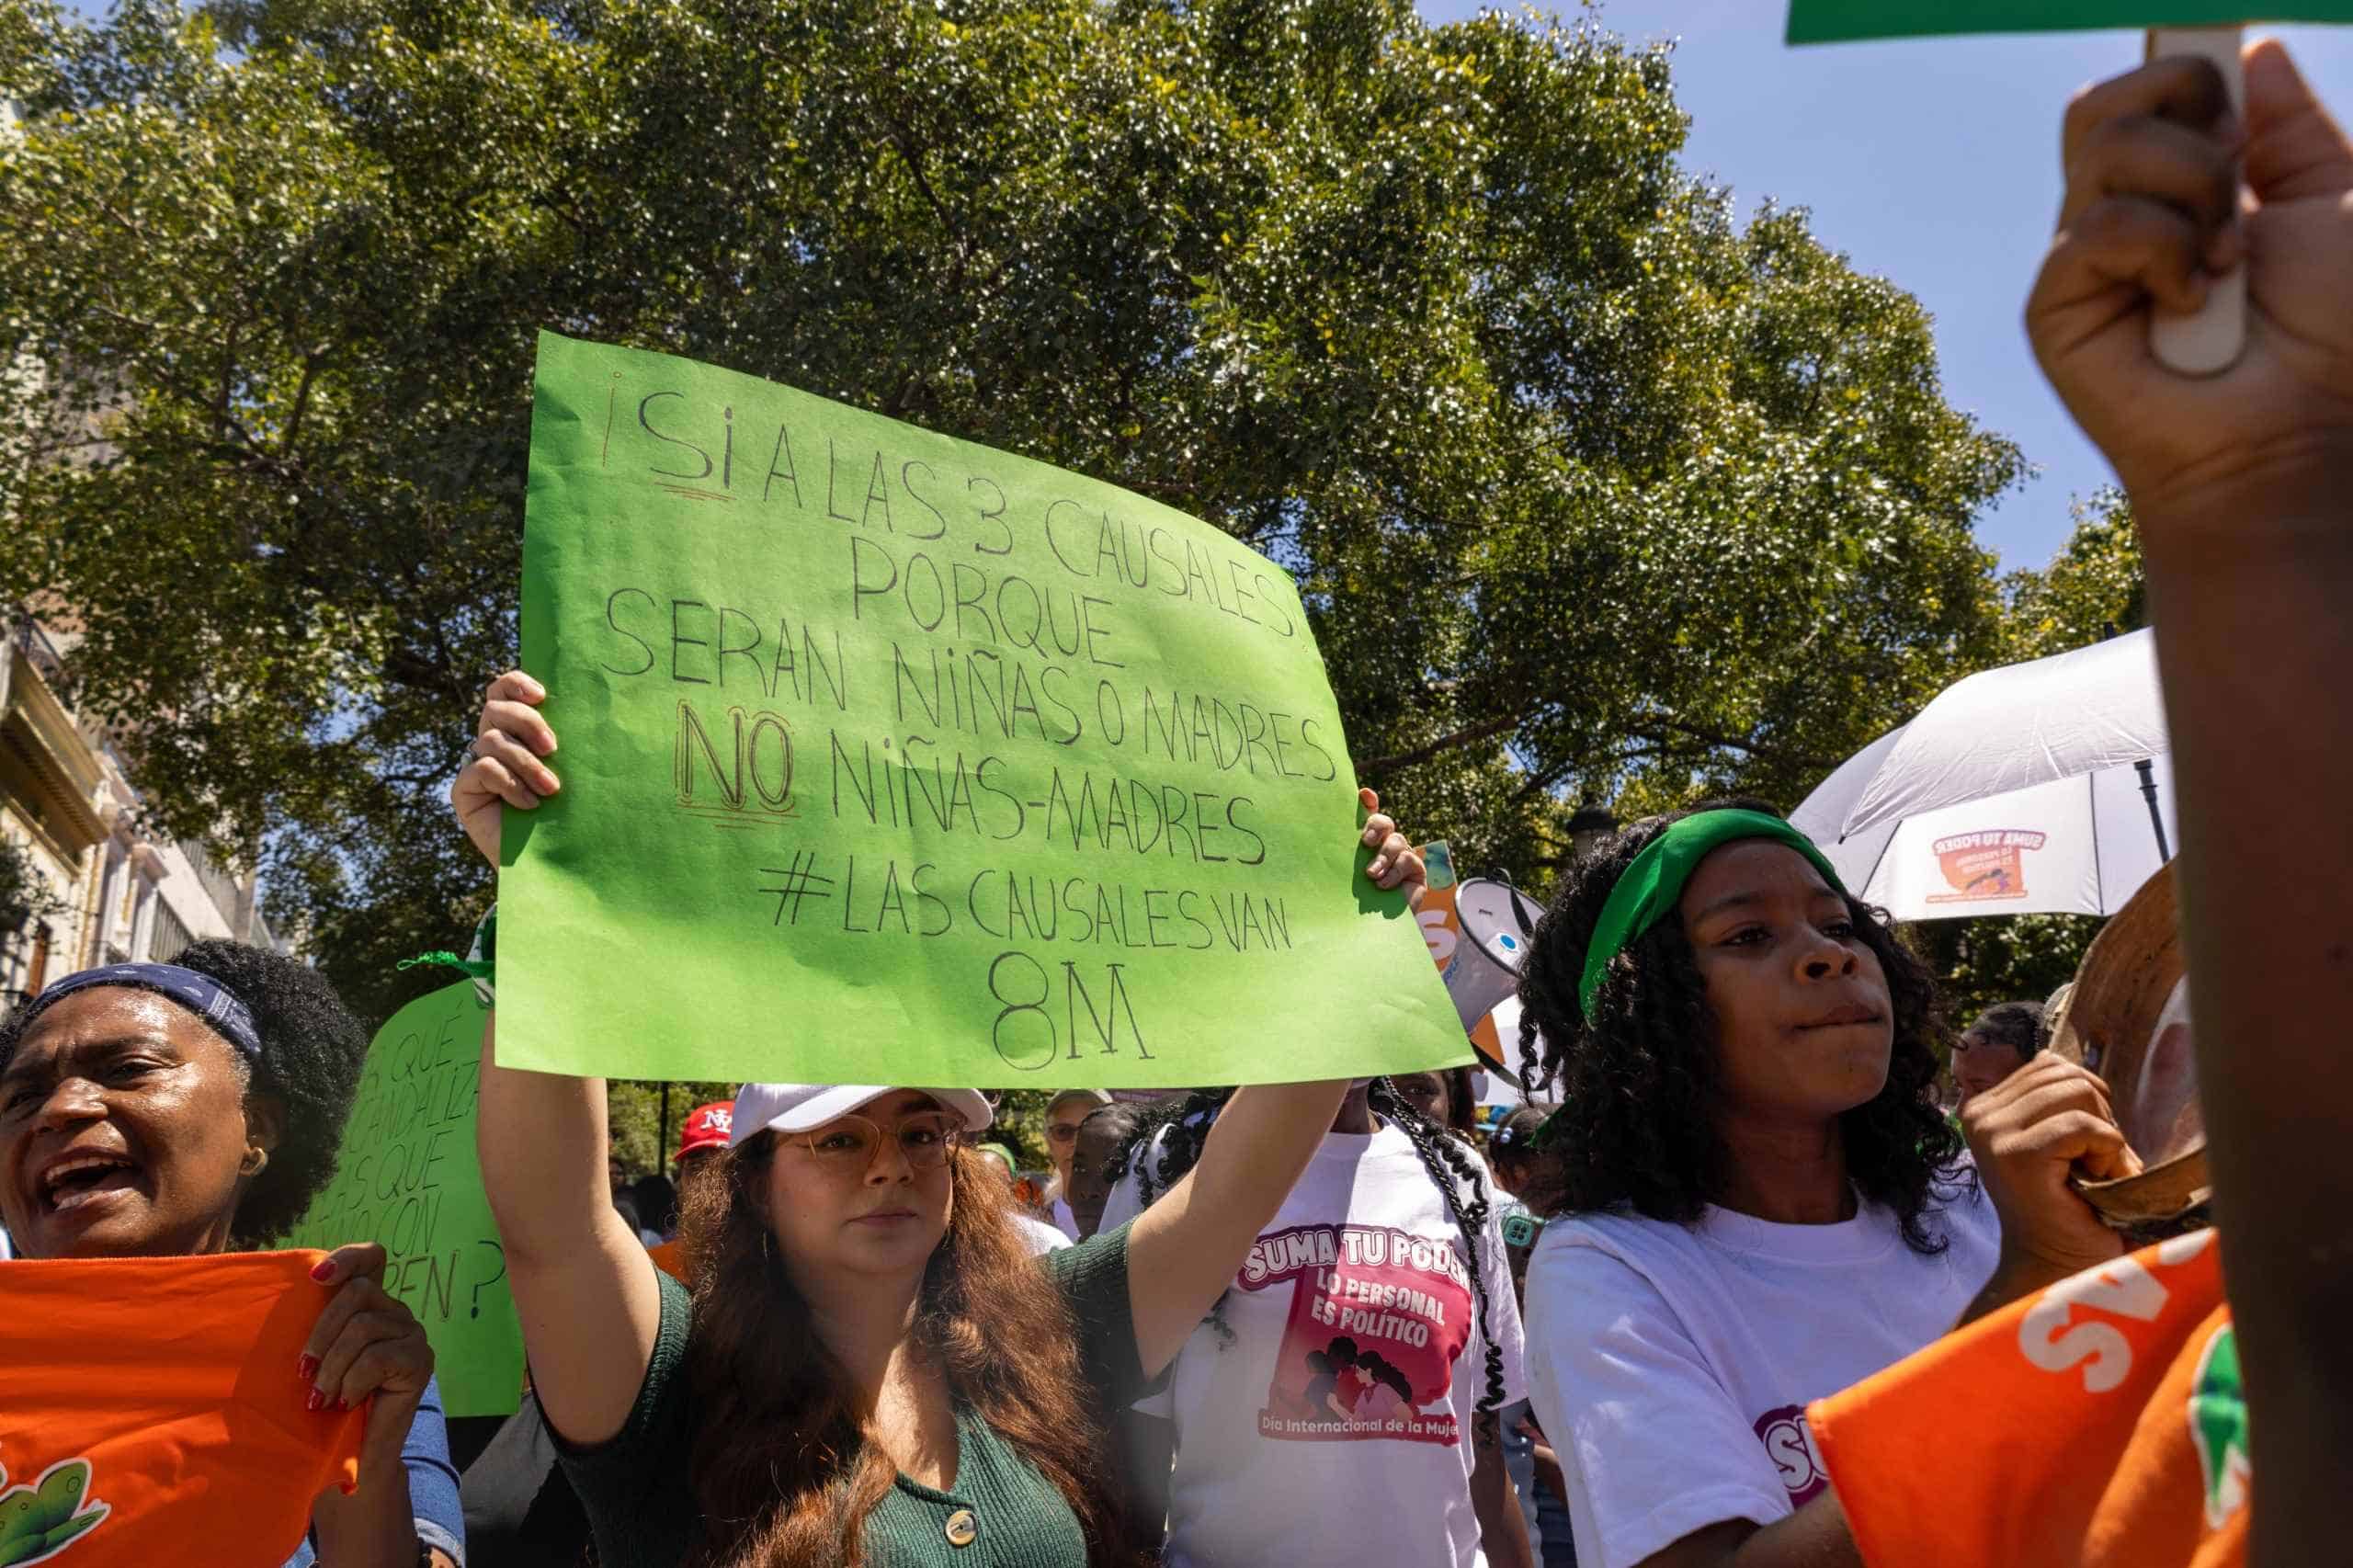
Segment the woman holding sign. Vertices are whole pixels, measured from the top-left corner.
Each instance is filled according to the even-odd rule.
[[[244,944],[211,939],[189,946],[171,963],[119,964],[59,979],[0,1025],[0,1211],[22,1257],[66,1259],[198,1256],[263,1247],[291,1226],[333,1176],[341,1133],[361,1075],[368,1037],[319,973],[293,959]],[[309,1409],[348,1409],[372,1399],[355,1494],[330,1487],[313,1503],[311,1537],[290,1562],[401,1568],[463,1562],[462,1525],[425,1332],[407,1306],[383,1290],[384,1249],[368,1243],[338,1249],[315,1271],[321,1312],[300,1363],[283,1373],[309,1384]]]
[[[1136,1222],[1033,1260],[1016,1229],[1010,1195],[967,1143],[992,1118],[986,1101],[966,1088],[747,1084],[735,1102],[724,1180],[697,1191],[684,1219],[693,1294],[657,1269],[597,1193],[607,1131],[602,1082],[498,1068],[493,1023],[485,1037],[479,1110],[482,1159],[540,1403],[591,1519],[605,1568],[670,1568],[676,1563],[956,1563],[961,1550],[986,1538],[989,1561],[1059,1568],[1131,1563],[1141,1555],[1106,1454],[1105,1421],[1172,1361],[1309,1162],[1347,1088],[1344,1083],[1256,1086],[1234,1093],[1191,1175]],[[560,786],[544,760],[557,749],[536,680],[512,672],[489,687],[472,761],[453,786],[453,806],[476,847],[497,863],[502,804],[528,811]]]

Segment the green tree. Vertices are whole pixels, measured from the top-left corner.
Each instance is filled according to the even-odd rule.
[[[71,905],[56,894],[26,847],[11,840],[0,837],[0,939],[13,938],[36,920],[44,920],[67,913]]]
[[[2127,496],[2112,484],[2069,505],[2073,526],[2067,541],[2044,568],[2017,570],[2003,579],[2005,663],[2045,657],[2142,629],[2148,624],[2145,575],[2138,533]]]
[[[427,981],[392,974],[397,956],[449,943],[488,893],[438,804],[483,679],[512,659],[532,333],[541,325],[699,357],[1111,480],[1187,509],[1273,555],[1300,577],[1363,773],[1476,863],[1543,878],[1579,800],[1647,808],[1734,786],[1785,799],[2000,646],[2000,599],[1971,519],[2020,474],[2018,453],[1945,403],[1918,303],[1820,246],[1795,209],[1734,222],[1730,194],[1686,176],[1667,49],[1625,45],[1594,19],[1494,15],[1434,28],[1400,0],[241,0],[180,13],[139,0],[93,27],[37,0],[0,0],[0,36],[30,40],[10,81],[28,110],[24,144],[0,155],[0,322],[70,389],[63,405],[19,409],[55,459],[4,481],[21,527],[0,545],[0,590],[60,592],[83,613],[85,689],[138,728],[140,777],[168,823],[258,855],[338,983],[380,1013]]]
[[[2043,914],[1917,923],[1908,928],[1915,948],[1937,972],[1950,1029],[1962,1031],[1983,1009],[2005,1001],[2044,1001],[2073,977],[2087,947],[2106,921],[2096,915]]]
[[[676,1176],[669,1164],[686,1117],[699,1105],[733,1098],[738,1085],[729,1083],[682,1081],[667,1085],[631,1080],[609,1080],[607,1094],[608,1128],[613,1152],[633,1174],[657,1173]]]

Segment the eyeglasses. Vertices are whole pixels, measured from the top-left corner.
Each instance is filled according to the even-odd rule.
[[[962,1123],[946,1112],[912,1113],[889,1131],[869,1119],[855,1114],[841,1117],[820,1132],[804,1135],[796,1140],[810,1151],[826,1174],[855,1177],[865,1176],[886,1142],[894,1139],[903,1157],[915,1171],[935,1169],[942,1165]]]
[[[1050,1123],[1046,1131],[1050,1142],[1058,1144],[1074,1143],[1078,1133],[1080,1124],[1075,1122],[1063,1123]]]

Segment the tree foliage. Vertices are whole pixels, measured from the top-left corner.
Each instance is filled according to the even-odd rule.
[[[438,803],[485,676],[512,660],[533,333],[542,326],[698,357],[1122,483],[1215,523],[1298,574],[1363,774],[1479,864],[1543,879],[1581,800],[1642,810],[1736,786],[1793,802],[1829,767],[2003,647],[2003,603],[1971,519],[2021,473],[2018,452],[1945,403],[1919,304],[1822,247],[1798,209],[1735,222],[1729,195],[1682,173],[1668,51],[1530,12],[1433,27],[1394,0],[226,0],[189,14],[136,0],[93,26],[36,0],[0,0],[27,136],[0,157],[0,323],[60,373],[67,399],[38,409],[51,459],[6,479],[0,591],[62,593],[85,619],[84,689],[140,727],[139,775],[170,824],[267,858],[276,893],[346,992],[380,1013],[404,998],[390,961],[461,930],[488,891]]]
[[[2101,916],[2039,914],[1924,923],[1910,927],[1911,941],[1936,971],[1949,1027],[1957,1034],[1986,1008],[2006,1001],[2045,1001],[2074,976],[2089,944],[2105,923]]]
[[[44,920],[67,913],[70,907],[42,874],[30,851],[11,839],[0,838],[0,941],[16,937],[36,920]]]
[[[2145,576],[2139,537],[2127,496],[2112,484],[2071,504],[2072,530],[2064,545],[2044,568],[2015,571],[2004,578],[2006,663],[2042,658],[2144,628],[2148,625]]]

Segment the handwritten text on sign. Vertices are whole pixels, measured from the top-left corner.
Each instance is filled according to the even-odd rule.
[[[526,555],[524,659],[549,687],[566,790],[529,819],[510,812],[501,979],[519,1065],[654,1076],[903,1075],[909,1081],[1069,1081],[1188,1083],[1302,1076],[1304,1040],[1272,1056],[1261,1029],[1285,1017],[1328,1041],[1332,1063],[1426,1062],[1461,1054],[1435,986],[1395,988],[1375,1004],[1353,967],[1396,957],[1398,908],[1360,906],[1349,876],[1354,801],[1340,725],[1296,588],[1274,563],[1200,522],[1097,483],[704,366],[543,336]],[[1202,1023],[1233,1018],[1230,1046]]]
[[[452,1416],[512,1413],[518,1403],[522,1367],[519,1330],[505,1279],[505,1256],[483,1191],[475,1146],[478,1073],[484,1017],[471,981],[462,981],[411,1004],[390,1021],[372,1042],[334,1177],[283,1244],[329,1249],[362,1240],[378,1242],[389,1254],[383,1288],[416,1313],[433,1345],[447,1413]]]

